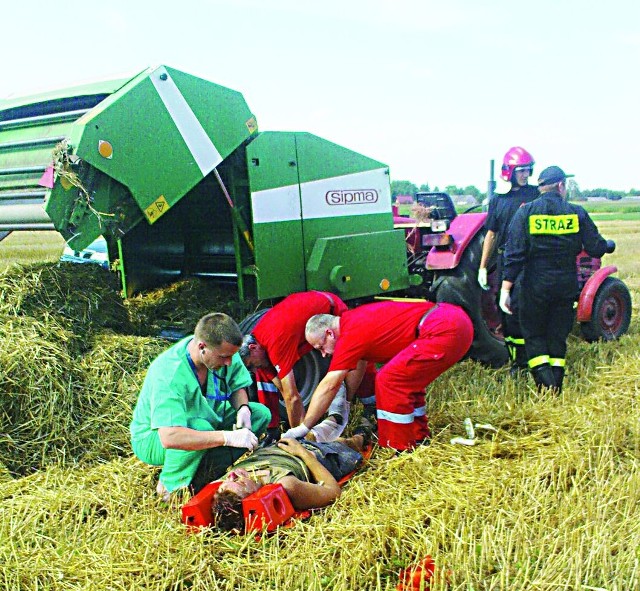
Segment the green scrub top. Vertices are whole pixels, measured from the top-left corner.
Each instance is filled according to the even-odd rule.
[[[238,353],[234,354],[230,365],[215,371],[209,370],[205,396],[190,364],[187,352],[187,345],[194,337],[190,336],[183,339],[158,356],[151,364],[148,370],[134,411],[130,429],[133,440],[146,437],[160,427],[190,427],[194,420],[205,419],[215,431],[224,421],[226,416],[235,411],[229,401],[231,393],[251,385],[252,380]]]

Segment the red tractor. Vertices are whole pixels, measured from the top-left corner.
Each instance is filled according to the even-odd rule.
[[[497,305],[498,282],[495,259],[489,266],[490,291],[483,291],[476,281],[485,233],[484,224],[487,213],[468,211],[457,215],[452,199],[447,193],[417,193],[416,218],[400,216],[394,208],[394,226],[405,230],[407,242],[409,271],[423,276],[423,284],[411,289],[410,295],[436,301],[446,301],[463,305],[474,322],[475,337],[469,357],[498,368],[509,360],[502,340],[500,312]],[[618,270],[615,266],[601,266],[601,260],[590,257],[584,252],[577,257],[577,268],[580,290],[577,306],[577,317],[583,337],[588,341],[617,339],[628,330],[631,317],[631,298],[628,288],[620,279],[610,276]]]

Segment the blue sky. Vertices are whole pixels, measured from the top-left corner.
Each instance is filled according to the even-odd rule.
[[[486,191],[491,159],[496,160],[496,177],[505,151],[514,144],[524,146],[537,160],[534,177],[546,166],[554,163],[574,174],[580,188],[640,189],[640,3],[636,0],[539,0],[519,3],[503,0],[325,0],[317,3],[304,0],[191,0],[50,2],[30,0],[3,8],[3,30],[0,39],[0,99],[139,72],[149,66],[167,65],[242,92],[263,130],[307,131],[389,164],[392,179],[436,186],[473,185]]]

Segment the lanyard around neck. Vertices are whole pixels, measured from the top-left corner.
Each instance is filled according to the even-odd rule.
[[[230,399],[230,395],[227,393],[221,393],[220,391],[219,382],[221,378],[216,373],[216,372],[207,368],[207,375],[211,374],[213,377],[213,394],[208,393],[208,388],[201,386],[196,365],[190,355],[188,350],[186,350],[186,354],[187,360],[201,389],[201,393],[209,400],[218,401],[226,401]]]

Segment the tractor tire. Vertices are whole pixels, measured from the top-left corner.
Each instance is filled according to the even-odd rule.
[[[598,290],[594,299],[591,320],[580,324],[581,332],[584,339],[589,342],[601,340],[606,341],[614,340],[626,333],[629,327],[632,313],[632,305],[630,293],[626,285],[619,278],[607,277]]]
[[[246,317],[239,323],[239,327],[244,336],[245,335],[251,333],[253,329],[257,323],[264,315],[270,308],[265,308],[253,313]]]
[[[326,375],[330,362],[330,358],[322,356],[320,352],[314,349],[302,357],[295,365],[293,369],[296,383],[305,409],[309,406],[312,395],[322,378]],[[250,333],[262,316],[271,308],[266,308],[247,316],[243,321],[238,324],[244,335]],[[283,399],[280,402],[280,418],[287,424],[287,417],[286,409]],[[254,383],[249,389],[249,396],[251,400],[257,401],[257,391]]]
[[[509,358],[503,339],[491,331],[483,315],[483,305],[482,300],[488,296],[488,292],[484,292],[477,281],[478,270],[482,252],[482,245],[485,234],[484,230],[474,237],[467,247],[459,264],[456,268],[444,271],[439,271],[434,279],[431,298],[438,302],[445,302],[459,305],[466,311],[472,321],[474,329],[474,340],[466,356],[492,368],[497,368],[506,364]]]

